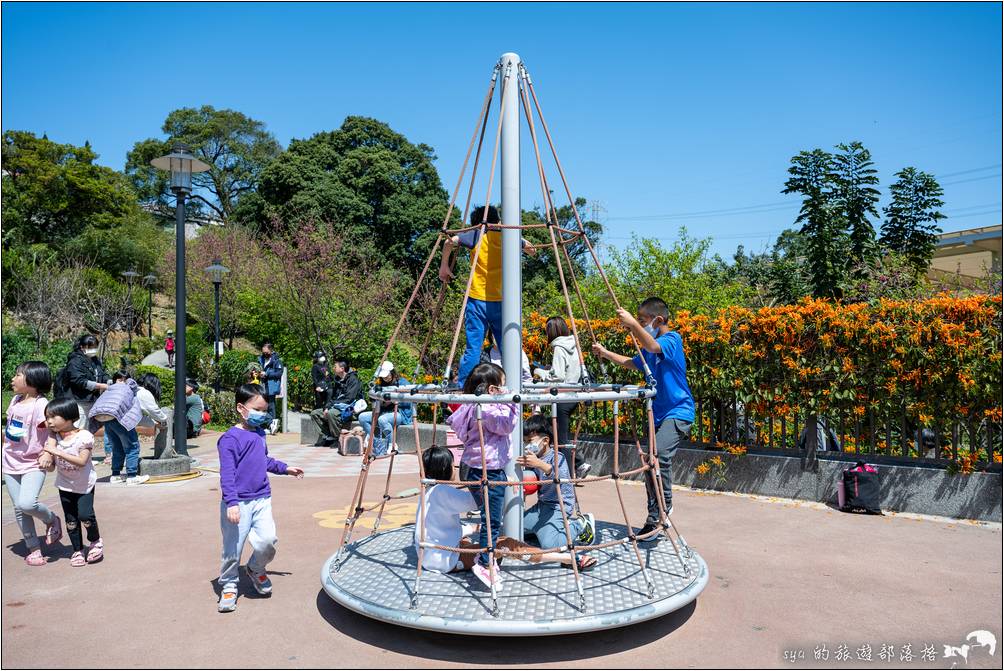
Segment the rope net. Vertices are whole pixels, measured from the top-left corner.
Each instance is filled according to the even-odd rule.
[[[449,227],[473,151],[474,159],[462,212],[469,212],[496,87],[502,66],[500,62],[494,67],[461,170],[442,225],[412,293],[384,351],[383,360],[387,359],[426,280],[436,254],[456,235],[478,230],[460,310],[440,383],[375,389],[376,376],[369,392],[374,404],[370,433],[363,450],[361,469],[334,563],[336,571],[344,548],[351,544],[359,517],[376,509],[376,517],[369,535],[378,533],[388,500],[419,497],[419,519],[424,520],[427,489],[438,484],[480,488],[483,510],[488,511],[489,487],[515,487],[525,497],[524,480],[488,480],[482,409],[483,403],[513,403],[521,408],[527,405],[550,405],[553,436],[558,436],[557,403],[567,402],[613,401],[612,471],[608,475],[562,478],[557,467],[559,450],[570,447],[573,467],[582,423],[581,412],[575,423],[571,445],[559,445],[555,439],[550,447],[554,466],[549,477],[538,485],[554,485],[566,543],[564,547],[538,548],[517,542],[496,543],[491,532],[492,521],[485,515],[489,527],[486,546],[452,547],[426,542],[424,523],[420,526],[412,609],[418,605],[425,550],[431,548],[460,554],[487,553],[489,560],[493,614],[498,614],[495,570],[497,557],[514,557],[533,562],[550,553],[569,553],[581,611],[586,605],[578,559],[586,552],[629,545],[652,598],[656,587],[638,543],[664,534],[688,576],[691,551],[667,512],[663,496],[655,442],[655,425],[652,407],[655,380],[644,357],[640,356],[645,385],[601,384],[590,380],[572,299],[573,292],[592,344],[597,342],[568,247],[579,240],[584,244],[614,308],[621,307],[586,231],[558,156],[529,73],[521,63],[513,78],[508,64],[502,78],[500,98],[511,94],[514,85],[530,134],[544,207],[544,223],[515,226],[489,223],[487,206],[479,225]],[[489,230],[546,228],[548,241],[523,248],[547,249],[554,255],[565,309],[583,374],[580,384],[528,385],[529,393],[501,395],[451,393],[448,387],[478,260]],[[419,488],[396,495],[389,494],[393,468],[398,455],[399,405],[404,402],[431,404],[433,440],[438,434],[440,406],[445,403],[475,403],[481,461],[479,478],[459,481],[429,479],[424,472],[422,439],[417,421],[412,422],[419,472]],[[565,505],[561,484],[588,484],[612,480],[626,531],[624,537],[587,545],[577,544]],[[652,531],[640,535],[630,523],[622,489],[622,479],[641,475],[656,493],[661,523]],[[647,420],[647,445],[643,448],[635,414],[630,412],[632,439],[642,466],[621,471],[621,403],[644,403]],[[539,123],[573,212],[575,229],[562,228],[543,163],[535,118]],[[414,373],[417,378],[422,372],[435,328],[440,320],[447,295],[447,282],[441,283]],[[384,460],[389,462],[379,502],[363,507],[371,464]],[[379,415],[386,406],[393,408],[393,422],[388,453],[375,455]],[[503,104],[496,124],[485,204],[490,203],[505,111]],[[641,347],[632,334],[631,341],[637,354],[641,355]],[[602,359],[598,360],[601,376],[608,377]],[[449,264],[451,274],[460,255],[455,254]]]

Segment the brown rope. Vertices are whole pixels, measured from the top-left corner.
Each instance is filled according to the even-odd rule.
[[[488,91],[484,100],[464,161],[439,234],[433,245],[427,260],[420,274],[413,291],[389,340],[381,360],[386,360],[395,341],[417,296],[441,242],[443,238],[443,234],[447,229],[456,201],[478,133],[478,128],[483,117],[487,121],[488,111],[496,83],[499,66],[497,64],[492,75]]]
[[[532,97],[537,114],[539,118],[550,148],[579,229],[584,235],[585,229],[573,197],[566,177],[557,154],[553,141],[544,117],[531,79],[527,70],[521,65],[527,89]],[[583,235],[583,238],[616,309],[620,309],[620,304],[605,273],[588,236]],[[643,365],[646,382],[651,382],[653,377],[646,360],[642,354],[642,350],[633,333],[628,332]]]

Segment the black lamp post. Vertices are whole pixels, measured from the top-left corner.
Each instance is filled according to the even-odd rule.
[[[128,332],[128,343],[127,350],[131,355],[132,349],[132,333],[134,325],[134,311],[131,296],[133,283],[139,275],[135,270],[131,269],[130,270],[121,272],[121,274],[126,280],[128,288],[127,294],[127,298],[129,310],[129,318],[127,330]]]
[[[143,283],[148,289],[148,337],[152,339],[152,297],[153,289],[157,282],[158,277],[153,274],[149,274],[143,277]]]
[[[170,154],[150,161],[153,167],[170,172],[171,176],[170,188],[176,196],[176,312],[175,319],[176,341],[175,353],[176,357],[174,407],[174,448],[167,446],[162,457],[187,454],[186,396],[185,392],[186,368],[186,330],[185,225],[185,200],[192,189],[192,174],[208,170],[210,166],[194,157],[184,144],[176,144]]]
[[[220,388],[220,372],[219,368],[220,350],[220,289],[224,274],[230,272],[228,268],[222,265],[221,260],[217,258],[213,260],[213,264],[204,269],[211,277],[214,287],[215,319],[214,359],[216,374],[214,382],[214,390],[219,394]]]

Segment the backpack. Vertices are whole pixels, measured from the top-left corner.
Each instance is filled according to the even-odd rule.
[[[70,398],[73,396],[70,384],[68,371],[65,365],[57,373],[53,380],[53,399]]]
[[[871,514],[881,514],[881,506],[880,476],[877,468],[862,461],[858,461],[855,467],[844,470],[839,485],[842,486],[844,496],[840,498],[838,490],[838,500],[841,510],[846,511],[862,510]]]

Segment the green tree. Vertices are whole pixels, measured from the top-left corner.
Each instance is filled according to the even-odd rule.
[[[878,218],[879,214],[876,208],[880,195],[876,186],[879,182],[870,153],[858,140],[848,144],[839,144],[835,147],[839,150],[834,156],[834,170],[835,198],[848,230],[850,253],[849,264],[866,265],[875,253],[875,230],[868,216]]]
[[[835,188],[836,176],[833,155],[820,149],[803,151],[792,158],[788,172],[791,176],[786,182],[782,193],[798,193],[804,198],[796,223],[801,223],[800,231],[806,242],[806,263],[810,274],[813,294],[820,297],[830,297],[839,296],[839,288],[847,269],[848,242],[840,205],[837,201]]]
[[[433,163],[435,156],[430,145],[412,143],[384,123],[368,117],[348,116],[338,130],[319,133],[306,140],[293,140],[287,149],[263,171],[259,193],[262,200],[254,209],[262,226],[295,228],[301,221],[327,222],[347,240],[368,240],[390,262],[407,267],[413,271],[423,263],[446,213],[448,198]]]
[[[169,174],[155,169],[150,165],[150,160],[169,153],[176,143],[186,143],[195,156],[210,166],[208,171],[193,175],[192,204],[204,214],[211,214],[226,222],[230,220],[243,199],[254,193],[263,170],[283,150],[271,132],[267,132],[264,122],[253,119],[237,111],[205,105],[199,108],[184,108],[172,111],[167,117],[161,129],[168,139],[163,140],[152,138],[137,142],[127,156],[126,171],[143,201],[151,203],[167,216],[173,214],[173,197],[169,188]]]
[[[531,228],[524,231],[523,236],[534,245],[545,245],[532,256],[523,257],[523,273],[524,295],[551,290],[560,297],[560,281],[556,259],[551,246],[551,238],[547,228]],[[581,278],[596,267],[585,241],[580,235],[565,246],[576,278]],[[563,229],[577,232],[578,225],[572,205],[566,205],[555,210],[557,225]],[[601,224],[583,217],[583,228],[590,243],[594,248],[598,245],[603,229]],[[542,225],[546,223],[545,213],[539,209],[522,211],[522,225]],[[570,272],[564,255],[559,248],[558,256],[564,268],[565,278],[573,305],[576,301]],[[574,203],[581,216],[588,201],[580,196]],[[570,238],[555,229],[555,237]]]
[[[3,206],[2,210],[3,246],[5,251],[17,246],[45,244],[57,249],[86,229],[111,229],[139,212],[135,194],[122,174],[94,163],[97,155],[87,142],[83,147],[53,142],[46,137],[39,138],[27,131],[7,131],[3,134],[2,157],[2,180]]]
[[[937,233],[941,230],[936,222],[946,217],[938,210],[945,204],[941,198],[943,190],[933,175],[920,171],[913,167],[907,167],[896,174],[897,180],[890,188],[892,202],[883,209],[887,219],[883,222],[881,243],[886,249],[904,255],[917,275],[926,272],[934,252],[937,240]]]

